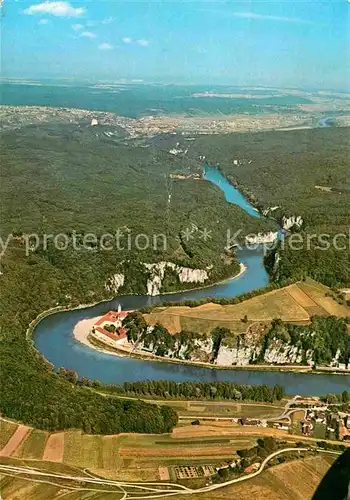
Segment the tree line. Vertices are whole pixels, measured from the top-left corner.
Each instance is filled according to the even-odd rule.
[[[278,384],[270,387],[265,384],[257,385],[239,384],[231,382],[197,382],[193,381],[179,382],[168,380],[147,380],[149,381],[126,382],[121,385],[101,386],[112,391],[121,394],[139,396],[154,396],[166,399],[176,398],[214,400],[231,400],[246,401],[269,402],[280,401],[285,395],[284,388]]]

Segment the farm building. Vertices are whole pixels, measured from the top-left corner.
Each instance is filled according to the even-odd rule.
[[[260,463],[255,463],[249,466],[245,469],[244,470],[245,473],[250,473],[254,472],[258,470],[260,466]]]

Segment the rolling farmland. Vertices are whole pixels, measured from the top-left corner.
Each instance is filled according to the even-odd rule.
[[[280,289],[274,290],[233,305],[223,305],[210,303],[191,308],[192,307],[181,306],[156,308],[151,313],[143,315],[148,324],[154,324],[158,322],[167,328],[171,334],[177,333],[182,330],[192,331],[207,334],[216,326],[225,327],[238,334],[244,333],[251,324],[258,322],[268,324],[275,318],[281,318],[284,322],[299,323],[308,323],[311,317],[316,315],[325,316],[333,315],[344,317],[350,317],[350,308],[337,302],[331,297],[325,295],[330,291],[327,287],[309,279],[304,282],[299,282]],[[241,322],[246,315],[248,322]]]

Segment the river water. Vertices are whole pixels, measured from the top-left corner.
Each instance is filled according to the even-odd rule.
[[[160,380],[165,379],[177,381],[228,381],[240,383],[273,385],[277,383],[282,384],[288,394],[317,395],[329,393],[339,393],[348,388],[350,384],[349,377],[341,375],[313,374],[304,374],[288,372],[241,370],[223,370],[192,366],[176,363],[158,362],[126,357],[119,357],[92,349],[76,341],[73,335],[73,329],[78,321],[100,315],[121,304],[123,309],[134,309],[164,301],[197,300],[207,297],[229,298],[268,285],[269,278],[263,265],[263,249],[258,250],[240,250],[236,253],[240,261],[247,267],[247,271],[239,277],[217,285],[201,289],[155,297],[143,296],[121,296],[109,301],[92,307],[59,313],[46,317],[39,323],[34,332],[35,347],[52,363],[57,367],[63,367],[75,370],[79,376],[99,380],[105,383],[122,383],[126,381],[149,380]],[[205,178],[217,186],[223,191],[228,202],[240,206],[251,215],[257,217],[261,216],[255,209],[225,178],[215,167],[206,167]]]

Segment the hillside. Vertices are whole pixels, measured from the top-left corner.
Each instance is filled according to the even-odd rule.
[[[221,192],[208,182],[196,179],[182,180],[170,177],[176,172],[199,173],[202,167],[195,161],[176,157],[157,149],[119,143],[97,132],[88,124],[74,125],[66,124],[54,125],[45,123],[35,127],[28,126],[2,135],[1,233],[4,242],[11,232],[17,239],[10,241],[3,263],[3,274],[7,275],[6,268],[11,266],[11,260],[6,261],[8,253],[24,271],[31,260],[31,271],[46,268],[45,273],[54,273],[82,288],[81,299],[86,300],[86,292],[99,299],[106,295],[105,282],[118,272],[124,275],[124,286],[113,290],[123,293],[146,293],[147,270],[139,263],[169,261],[187,267],[206,270],[208,277],[205,284],[233,275],[239,270],[234,254],[226,255],[224,251],[226,244],[226,231],[243,229],[242,235],[276,228],[275,223],[248,216],[240,207],[227,204]],[[170,271],[165,278],[163,291],[182,288],[180,282]],[[29,259],[22,260],[20,249],[29,244],[38,246]],[[195,237],[183,237],[192,227],[197,227]],[[201,238],[201,231],[205,228],[211,236],[207,239]],[[77,294],[68,285],[67,295],[73,296]],[[216,206],[216,216],[212,217],[212,206]],[[191,288],[197,284],[194,279]]]
[[[144,316],[148,324],[160,323],[167,328],[169,332],[173,334],[185,330],[201,333],[209,333],[213,327],[226,327],[238,333],[243,333],[252,325],[257,322],[267,324],[277,317],[286,322],[296,322],[302,323],[310,321],[311,317],[315,315],[329,316],[334,315],[341,317],[350,317],[350,307],[343,303],[339,303],[331,296],[328,288],[311,280],[307,280],[265,293],[236,304],[224,305],[210,302],[196,307],[182,306],[171,306],[163,308],[156,308]]]

